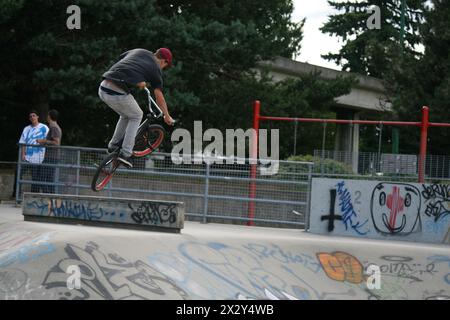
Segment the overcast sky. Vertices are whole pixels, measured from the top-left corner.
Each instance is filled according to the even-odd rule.
[[[294,0],[294,5],[293,20],[297,22],[306,17],[306,22],[304,28],[304,37],[302,41],[301,55],[295,59],[296,60],[339,70],[341,69],[332,62],[329,62],[321,58],[321,54],[325,54],[329,52],[337,53],[342,43],[339,43],[338,39],[322,33],[319,29],[327,20],[328,15],[335,13],[337,12],[331,8],[326,0]]]

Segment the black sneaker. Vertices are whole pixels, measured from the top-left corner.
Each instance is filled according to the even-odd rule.
[[[124,165],[129,168],[132,168],[133,166],[133,164],[131,162],[131,157],[126,157],[122,155],[118,155],[120,156],[116,159]]]
[[[119,147],[115,146],[113,147],[108,147],[107,152],[109,156],[111,154],[118,151],[119,149]]]

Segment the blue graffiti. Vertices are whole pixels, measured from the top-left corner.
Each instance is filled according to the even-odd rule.
[[[428,219],[425,223],[425,230],[427,234],[431,233],[439,235],[443,235],[448,230],[448,226],[450,222],[450,215],[443,217],[437,224],[434,220]]]
[[[6,253],[4,256],[0,257],[0,267],[5,267],[15,263],[26,263],[37,259],[46,254],[51,253],[55,251],[54,245],[49,242],[50,237],[49,234],[45,234],[33,240],[30,243],[20,247],[19,249],[11,252]]]
[[[51,202],[45,202],[41,200],[40,202],[34,201],[26,204],[28,208],[36,208],[41,211],[38,214],[61,218],[73,218],[85,220],[102,220],[104,216],[109,216],[108,219],[113,220],[117,216],[123,221],[124,213],[116,214],[115,210],[110,212],[105,210],[98,205],[88,204],[86,205],[82,203],[73,202],[69,200],[64,200],[58,203],[58,201],[53,199]]]
[[[197,245],[204,246],[203,244],[188,243],[179,245],[179,250],[182,255],[190,261],[201,268],[205,270],[216,277],[216,278],[221,280],[225,283],[237,288],[241,293],[247,294],[251,296],[252,292],[248,291],[243,284],[238,281],[236,282],[229,279],[233,277],[223,276],[220,272],[216,271],[218,263],[214,268],[210,267],[206,261],[199,260],[195,257],[192,257],[188,252],[187,247],[192,244]],[[222,253],[222,250],[226,250],[227,246],[222,244],[216,243],[209,243],[205,247],[218,251],[218,253],[224,261],[221,264],[229,265],[228,260]]]
[[[436,256],[432,256],[428,257],[428,260],[431,260],[433,264],[442,263],[448,263],[448,267],[450,268],[450,258],[449,256],[439,255],[434,255]],[[450,273],[446,273],[448,274],[444,275],[444,279],[447,284],[450,285]]]
[[[41,215],[47,214],[49,210],[48,209],[48,203],[44,203],[41,199],[39,204],[37,201],[33,201],[26,204],[27,208],[36,208],[41,211],[38,213]]]
[[[263,267],[260,260],[248,251],[232,247],[222,243],[214,242],[203,244],[190,242],[181,244],[178,249],[181,254],[189,261],[215,277],[215,279],[222,282],[228,286],[223,286],[223,289],[227,288],[236,290],[242,295],[253,297],[264,297],[266,288],[276,296],[283,297],[282,293],[286,291],[289,286],[280,276],[272,273]],[[195,256],[199,252],[205,252],[203,251],[213,250],[209,253],[214,253],[205,257]],[[238,267],[239,263],[246,267],[242,269]]]
[[[261,259],[273,259],[278,261],[284,264],[289,264],[289,263],[302,265],[313,272],[318,273],[322,268],[320,264],[316,260],[314,257],[302,253],[300,254],[294,254],[291,252],[286,252],[281,248],[277,245],[273,244],[269,247],[259,244],[251,243],[247,245],[243,245],[243,247],[251,252]]]
[[[365,235],[370,231],[368,230],[363,231],[361,230],[368,221],[368,218],[362,223],[359,221],[353,221],[358,218],[358,216],[353,207],[352,201],[350,193],[345,186],[345,182],[343,180],[337,184],[337,193],[339,197],[339,206],[342,213],[342,221],[344,224],[347,231],[350,226],[357,234],[361,235]]]

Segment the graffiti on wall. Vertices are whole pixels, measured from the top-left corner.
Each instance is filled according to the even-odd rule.
[[[433,264],[447,264],[448,269],[445,271],[449,271],[443,277],[443,279],[447,285],[450,285],[450,256],[440,255],[436,255],[428,258]]]
[[[95,242],[90,242],[83,248],[68,243],[65,248],[66,257],[62,259],[54,266],[49,270],[42,284],[48,289],[58,289],[59,293],[59,299],[66,300],[91,299],[152,299],[163,298],[168,294],[175,299],[189,299],[188,294],[173,281],[157,270],[140,260],[131,262],[114,253],[103,253]],[[81,284],[80,289],[72,290],[68,290],[66,281],[68,276],[66,272],[67,268],[74,265],[79,267],[81,274]]]
[[[314,178],[311,208],[310,231],[316,233],[333,233],[337,235],[344,235],[363,236],[371,238],[384,238],[388,236],[398,240],[411,240],[438,243],[450,243],[450,185],[434,184],[400,183],[348,180]],[[327,197],[329,201],[323,202],[323,198],[314,194],[321,194],[325,192],[329,193]]]
[[[135,208],[130,204],[128,205],[132,212],[131,216],[132,220],[138,224],[147,224],[156,225],[168,223],[172,224],[176,222],[177,218],[176,213],[177,215],[177,204],[171,203],[142,202],[140,205]]]
[[[380,183],[374,188],[372,194],[370,208],[374,228],[380,233],[385,234],[407,235],[414,232],[421,232],[421,226],[420,214],[421,210],[421,199],[419,190],[412,185],[404,184]]]
[[[65,200],[57,199],[52,199],[49,201],[40,200],[32,200],[24,204],[29,208],[34,208],[38,209],[38,214],[42,215],[46,215],[50,217],[79,219],[91,221],[102,220],[109,218],[113,219],[117,216],[118,218],[123,219],[124,213],[117,213],[113,210],[109,211],[104,209],[100,204],[86,203],[80,202],[80,201],[64,199]]]
[[[423,184],[422,196],[426,204],[425,214],[428,216],[433,218],[435,222],[439,221],[450,214],[450,185],[435,184],[427,185]]]
[[[354,230],[357,234],[361,235],[365,235],[369,232],[366,225],[368,221],[368,219],[360,222],[358,214],[354,208],[352,200],[352,195],[346,187],[344,180],[336,184],[337,189],[330,189],[330,214],[327,216],[322,216],[320,221],[328,220],[328,231],[330,232],[334,230],[334,220],[340,220],[344,225],[346,230]],[[342,216],[335,215],[334,209],[336,205],[336,201],[337,199],[338,206],[342,215]],[[360,193],[354,201],[359,202]]]
[[[30,236],[34,233],[26,234],[22,233],[16,234],[13,233],[5,237],[5,241],[2,246],[3,250],[0,250],[0,268],[6,267],[16,263],[27,263],[37,259],[44,255],[49,254],[55,251],[55,247],[50,241],[51,233],[45,233],[40,235]],[[2,236],[6,236],[4,232]],[[9,244],[9,247],[4,246]]]
[[[343,252],[336,252],[330,253],[320,252],[316,254],[319,261],[326,275],[331,279],[336,281],[345,282],[345,281],[356,284],[359,284],[366,281],[366,277],[364,274],[364,268],[361,262],[355,257],[347,253]]]
[[[325,215],[321,216],[321,221],[328,221],[328,232],[332,232],[334,229],[334,224],[335,220],[342,221],[342,215],[336,215],[335,213],[336,193],[336,189],[332,189],[331,191],[330,189],[330,206],[329,215]]]
[[[42,233],[29,230],[7,228],[9,229],[0,232],[0,255],[5,251],[10,250],[20,245],[31,241],[42,234]]]
[[[404,256],[398,255],[385,255],[381,257],[380,271],[384,275],[388,275],[406,279],[408,280],[410,284],[418,282],[423,282],[423,276],[428,275],[432,276],[438,272],[435,263],[420,263],[416,261],[411,257]]]
[[[199,243],[195,242],[189,242],[178,245],[178,253],[153,255],[149,257],[149,263],[171,278],[179,285],[187,290],[194,299],[245,299],[249,300],[258,299],[283,300],[331,299],[339,297],[354,297],[357,292],[351,288],[332,292],[318,288],[316,284],[309,282],[310,279],[320,277],[322,268],[314,254],[287,250],[275,244],[249,243],[238,246],[232,246],[218,242]]]

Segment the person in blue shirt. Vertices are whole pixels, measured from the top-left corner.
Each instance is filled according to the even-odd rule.
[[[21,160],[27,163],[30,163],[32,178],[33,181],[41,181],[41,170],[42,170],[40,165],[43,161],[45,156],[45,147],[40,147],[37,141],[39,139],[45,139],[49,131],[49,129],[46,125],[39,122],[39,118],[38,113],[34,110],[32,110],[28,113],[31,124],[24,128],[19,141],[19,144],[23,144],[29,146],[21,146]],[[41,186],[36,184],[32,184],[31,188],[31,192],[39,192]],[[31,146],[28,145],[36,145],[38,146]]]

